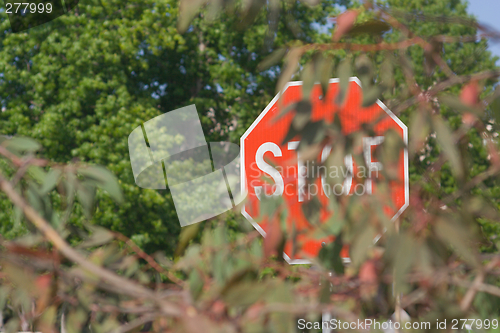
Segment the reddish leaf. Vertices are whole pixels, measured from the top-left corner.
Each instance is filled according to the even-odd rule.
[[[353,27],[359,12],[355,10],[349,10],[339,15],[336,21],[336,26],[335,31],[333,35],[332,40],[336,42],[337,41],[344,35]]]
[[[264,306],[261,302],[256,302],[258,303],[255,303],[249,307],[246,313],[246,316],[251,320],[257,320],[261,315],[261,310],[262,310]]]
[[[377,274],[376,269],[375,262],[371,260],[369,260],[362,264],[360,268],[359,274],[359,278],[362,283],[373,283],[377,281]]]
[[[217,316],[221,316],[224,314],[226,307],[225,303],[224,302],[220,300],[217,300],[213,303],[212,308],[212,312]]]
[[[376,265],[374,260],[369,260],[362,264],[360,268],[359,275],[359,279],[361,283],[360,288],[360,292],[362,297],[366,299],[372,297],[376,294],[378,284],[377,283],[377,270]]]
[[[38,290],[43,290],[49,287],[51,283],[52,277],[52,275],[50,274],[44,274],[46,275],[41,275],[37,277],[35,282]]]
[[[476,81],[473,81],[463,87],[460,97],[461,101],[466,105],[470,106],[474,106],[477,105],[478,101],[479,93],[479,87]]]
[[[474,114],[469,112],[465,112],[464,114],[463,112],[462,121],[463,123],[469,126],[472,126],[475,122],[477,118]]]
[[[277,249],[281,242],[283,236],[280,224],[279,218],[275,217],[270,221],[270,225],[268,231],[264,240],[264,256],[267,257],[277,254]]]
[[[45,274],[37,277],[35,281],[35,284],[37,288],[37,292],[39,297],[36,302],[36,314],[39,315],[44,312],[44,311],[49,304],[51,298],[52,290],[51,286],[52,282],[52,274]]]

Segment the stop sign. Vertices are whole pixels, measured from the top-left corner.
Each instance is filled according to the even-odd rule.
[[[282,144],[290,126],[294,115],[290,113],[276,120],[279,113],[278,100],[278,94],[268,105],[240,139],[241,154],[241,176],[242,192],[247,194],[247,201],[241,212],[265,238],[269,226],[267,219],[259,219],[260,203],[264,196],[282,196],[290,209],[287,219],[288,231],[294,230],[298,235],[296,239],[299,246],[292,249],[291,240],[285,246],[284,257],[290,264],[310,263],[307,259],[318,254],[324,241],[331,241],[333,237],[320,239],[308,236],[307,230],[315,227],[309,223],[303,213],[302,206],[308,200],[305,196],[305,167],[297,153],[298,138]],[[347,135],[359,130],[363,124],[374,123],[375,136],[363,138],[363,152],[366,167],[369,171],[361,192],[348,173],[344,173],[345,179],[338,189],[332,188],[336,195],[356,195],[361,194],[372,195],[377,192],[374,181],[382,167],[381,163],[374,160],[373,150],[384,141],[384,134],[390,129],[394,129],[407,145],[407,127],[380,101],[367,108],[362,108],[362,89],[358,78],[351,78],[344,106],[340,109],[332,102],[339,89],[339,79],[331,79],[326,96],[322,96],[321,86],[317,83],[311,91],[312,113],[311,118],[316,121],[321,120],[331,124],[337,112],[341,121],[343,134]],[[392,204],[389,213],[394,221],[408,205],[409,197],[408,154],[406,148],[401,149],[396,180],[389,183]],[[288,82],[283,92],[283,103],[285,107],[302,99],[302,82]],[[346,169],[352,174],[355,170],[352,156],[348,155],[344,159]],[[333,195],[327,193],[324,180],[318,179],[320,195],[327,196]],[[331,153],[331,147],[326,146],[320,154],[323,161]],[[319,219],[325,220],[324,211]],[[348,257],[345,250],[341,255]],[[296,161],[292,166],[290,161]]]

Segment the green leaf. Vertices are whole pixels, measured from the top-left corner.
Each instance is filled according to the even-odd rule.
[[[333,212],[331,216],[327,221],[326,225],[324,226],[328,228],[329,233],[335,235],[339,235],[341,232],[344,226],[346,221],[341,217],[339,212],[340,208],[336,201],[336,198],[331,198],[329,202],[329,206],[330,211],[334,211]],[[331,206],[335,206],[337,208],[333,209],[332,210]]]
[[[372,226],[370,225],[363,227],[363,228],[355,239],[353,245],[351,249],[351,254],[352,264],[356,267],[360,265],[364,260],[366,258],[368,249],[373,246],[373,241],[376,236],[376,232]]]
[[[281,312],[275,312],[271,314],[270,322],[272,330],[272,332],[281,333],[289,333],[295,331],[294,321],[294,317],[291,313]],[[293,303],[293,293],[288,283],[277,283],[273,289],[269,291],[267,297],[267,301],[272,304],[274,302],[282,304],[287,304]]]
[[[78,245],[79,248],[87,248],[91,247],[98,246],[108,243],[112,240],[114,239],[114,237],[113,233],[106,229],[101,227],[96,226],[92,226],[92,233],[91,237],[87,239]]]
[[[43,215],[44,215],[45,208],[44,203],[36,186],[34,183],[30,182],[29,185],[27,192],[26,190],[26,195],[28,199],[29,204],[38,212]]]
[[[91,219],[94,206],[95,193],[95,189],[92,185],[82,183],[78,183],[77,186],[77,196],[80,203],[84,209],[85,216],[89,219]]]
[[[427,76],[431,76],[437,64],[434,58],[434,55],[438,55],[439,57],[442,52],[443,48],[443,43],[438,41],[433,38],[429,41],[430,46],[431,44],[431,49],[425,49],[424,52],[424,60],[425,58],[424,67],[424,71]]]
[[[345,98],[347,96],[347,92],[349,87],[349,80],[352,72],[351,67],[351,60],[349,56],[340,63],[337,69],[337,73],[339,78],[339,84],[340,88],[337,96],[335,100],[335,103],[340,106],[344,104]]]
[[[323,265],[328,269],[333,269],[336,274],[344,274],[344,266],[342,258],[340,256],[341,251],[344,245],[342,239],[342,233],[339,233],[336,237],[334,242],[324,245],[321,249],[319,253],[319,258]]]
[[[264,298],[269,292],[269,290],[273,290],[275,284],[271,281],[244,281],[227,289],[222,295],[224,301],[233,306],[248,306],[255,303],[260,300]]]
[[[416,259],[417,261],[418,266],[421,272],[430,276],[433,274],[432,259],[432,253],[426,244],[424,243],[417,247]]]
[[[44,180],[47,175],[47,173],[41,167],[34,165],[30,165],[28,168],[28,174],[31,176],[40,183],[43,183]]]
[[[384,134],[384,139],[381,145],[377,148],[376,152],[379,156],[379,158],[383,165],[382,173],[387,180],[393,180],[398,181],[399,179],[398,172],[399,168],[398,163],[401,157],[401,153],[405,147],[405,143],[398,132],[393,129],[388,129]]]
[[[273,125],[285,116],[290,112],[296,110],[297,106],[298,103],[290,103],[285,107],[280,109],[278,114],[273,117],[271,121],[272,123]]]
[[[309,223],[313,224],[317,224],[319,222],[320,212],[322,206],[316,195],[309,200],[303,203],[302,206],[302,210],[304,215]]]
[[[390,251],[394,251],[395,260],[394,264],[395,284],[396,289],[400,292],[405,291],[406,286],[405,283],[405,278],[407,273],[410,269],[415,261],[417,252],[415,249],[418,245],[410,235],[405,234],[401,234],[396,236],[398,240],[397,243],[397,248],[391,247]]]
[[[479,115],[483,112],[481,108],[476,108],[466,105],[461,101],[459,97],[449,94],[443,94],[439,96],[438,97],[439,102],[448,106],[453,110],[456,112],[471,112]]]
[[[480,260],[479,262],[475,249],[471,245],[472,238],[470,233],[463,224],[457,222],[453,222],[443,219],[439,219],[435,226],[436,233],[439,238],[446,243],[452,246],[458,253],[461,256],[470,264],[474,267],[480,265]]]
[[[302,99],[307,101],[310,99],[310,95],[313,88],[315,84],[316,78],[315,71],[314,67],[315,67],[313,62],[308,62],[304,67],[301,74],[302,79],[303,83],[302,88]]]
[[[308,123],[310,119],[312,110],[312,106],[310,102],[306,100],[302,100],[297,103],[296,108],[296,112],[295,116],[292,121],[292,126],[296,131],[300,132]]]
[[[331,153],[328,156],[325,163],[327,170],[345,170],[345,166],[344,162],[345,154],[344,145],[340,144],[336,144],[332,149]],[[331,189],[333,189],[344,182],[344,177],[342,172],[336,172],[338,173],[330,172],[326,172],[325,177],[326,182],[328,183]]]
[[[442,151],[447,158],[450,163],[450,166],[455,176],[461,178],[463,175],[463,170],[460,158],[460,155],[454,140],[453,134],[442,118],[438,115],[435,115],[432,117],[433,127],[436,132],[438,142],[442,149]]]
[[[8,279],[16,288],[12,290],[21,290],[24,292],[31,293],[35,288],[34,276],[32,274],[28,274],[30,270],[22,268],[16,265],[9,262],[2,262],[2,271]]]
[[[86,312],[81,308],[76,309],[70,310],[69,314],[67,315],[66,328],[67,332],[70,333],[79,333],[81,332],[81,328],[87,318],[87,316]]]
[[[298,146],[298,150],[303,153],[303,156],[311,155],[311,151],[309,148],[311,145],[320,143],[325,137],[326,133],[326,125],[321,119],[320,121],[308,122],[305,126],[302,131],[302,137]]]
[[[15,206],[13,207],[14,211],[14,228],[18,228],[20,225],[23,215],[24,214],[22,209],[18,206]]]
[[[13,150],[19,152],[33,152],[37,151],[41,149],[41,145],[36,141],[30,138],[18,136],[17,136],[10,139],[3,143],[4,146],[10,150]]]
[[[136,257],[129,256],[124,258],[120,265],[120,269],[124,269],[125,270],[124,274],[127,278],[128,277],[132,276],[140,267],[138,260]]]
[[[254,22],[265,3],[265,1],[261,0],[251,0],[253,1],[248,1],[243,12],[242,18],[240,22],[238,23],[236,27],[239,31],[243,31],[247,26]]]
[[[181,0],[179,8],[178,31],[183,34],[188,28],[191,22],[199,11],[201,7],[205,2],[204,0]]]
[[[261,199],[260,206],[260,216],[262,217],[269,216],[269,217],[273,216],[276,211],[280,206],[282,204],[282,200],[280,197],[270,196],[270,197],[263,195]]]
[[[369,88],[364,88],[363,91],[363,96],[362,107],[368,107],[374,104],[379,98],[381,94],[384,90],[384,87],[380,85],[374,85]]]
[[[271,67],[279,63],[284,57],[287,51],[287,48],[279,48],[275,50],[263,60],[259,63],[256,69],[259,72],[266,70]]]
[[[287,133],[284,138],[282,142],[282,146],[283,145],[295,138],[299,133],[299,132],[294,126],[290,126],[288,129]],[[300,125],[302,124],[297,124]]]
[[[330,85],[329,81],[332,76],[332,74],[334,67],[334,62],[332,58],[328,57],[322,59],[321,65],[317,67],[319,71],[318,75],[322,90],[322,96],[326,96]]]
[[[9,293],[10,293],[10,288],[6,285],[2,285],[4,286],[0,286],[0,311],[3,311],[7,301]]]
[[[496,124],[500,124],[500,97],[496,97],[490,104],[489,102],[489,105],[493,118],[494,119]]]
[[[329,280],[325,278],[322,278],[320,284],[321,282],[321,289],[319,297],[319,303],[322,304],[328,304],[330,303],[331,291],[331,285]]]
[[[257,271],[252,267],[245,267],[241,269],[232,274],[232,276],[226,281],[224,286],[220,292],[222,294],[224,294],[227,290],[231,288],[237,284],[243,281],[253,281],[257,280],[258,276],[258,271]]]
[[[45,310],[40,318],[41,321],[47,325],[52,325],[55,323],[57,314],[57,307],[54,305],[52,305]]]
[[[410,153],[413,154],[417,152],[425,141],[430,133],[430,120],[425,110],[417,109],[413,113],[410,119],[409,125],[410,137]]]
[[[387,23],[383,21],[377,20],[370,20],[368,21],[363,23],[357,24],[352,28],[351,29],[348,34],[351,35],[368,34],[380,36],[391,29],[391,26]]]
[[[371,88],[375,72],[373,62],[366,54],[362,54],[356,58],[355,62],[356,72],[362,84],[363,88]]]
[[[4,326],[5,332],[8,333],[14,333],[19,331],[20,325],[20,319],[18,318],[11,318]]]
[[[99,187],[108,192],[113,199],[119,203],[123,203],[123,195],[121,191],[120,186],[114,174],[105,168],[100,166],[87,166],[78,169],[79,173],[85,176],[96,180],[100,182],[100,186]]]
[[[380,69],[380,74],[381,84],[386,87],[389,88],[393,88],[395,84],[394,71],[394,59],[392,55],[387,55],[385,59],[382,63]]]
[[[176,252],[176,256],[180,256],[184,251],[188,245],[191,240],[195,238],[198,234],[199,229],[201,224],[197,223],[182,228],[179,238],[178,246],[177,247]]]
[[[188,283],[189,281],[189,287],[194,300],[197,300],[201,294],[203,290],[204,282],[198,270],[199,269],[194,269],[190,272]]]
[[[292,48],[288,53],[285,58],[285,67],[281,74],[277,84],[277,93],[282,91],[286,84],[286,83],[290,81],[293,75],[296,71],[298,67],[300,58],[301,58],[303,51],[301,47]]]
[[[44,180],[43,181],[40,191],[41,194],[45,194],[49,192],[56,186],[59,179],[62,173],[63,172],[59,169],[51,169],[47,174]]]

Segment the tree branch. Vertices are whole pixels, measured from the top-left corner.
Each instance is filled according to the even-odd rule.
[[[83,268],[107,283],[111,284],[118,289],[124,294],[132,297],[143,298],[148,298],[156,301],[161,307],[164,314],[175,316],[181,315],[181,311],[178,306],[169,302],[159,299],[155,293],[149,289],[128,280],[112,272],[94,264],[88,261],[79,253],[69,246],[43,217],[42,217],[30,206],[26,202],[14,189],[11,183],[0,174],[0,188],[16,206],[22,209],[25,215],[50,242],[68,259],[78,264]]]

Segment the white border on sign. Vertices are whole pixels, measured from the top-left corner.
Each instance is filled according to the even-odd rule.
[[[298,86],[302,85],[302,81],[290,81],[285,86],[283,90],[277,94],[240,138],[241,180],[241,192],[242,196],[245,196],[247,192],[246,185],[245,168],[244,141],[246,138],[270,110],[273,105],[277,102],[281,94],[282,94],[291,86]],[[404,149],[404,175],[405,197],[405,203],[391,219],[391,221],[396,220],[409,205],[409,175],[408,152],[406,146]],[[391,111],[387,107],[382,101],[377,100],[377,104],[403,129],[403,138],[407,147],[408,144],[408,130],[406,125]],[[263,237],[266,237],[266,233],[245,210],[245,205],[243,205],[241,213]],[[292,259],[285,253],[283,253],[283,258],[290,264],[313,264],[309,259]],[[355,81],[361,88],[361,81],[356,77],[350,77],[349,82]],[[338,83],[340,79],[336,78],[331,78],[328,83]],[[346,263],[350,262],[350,258],[343,258]],[[374,241],[375,244],[381,236],[380,234]]]

